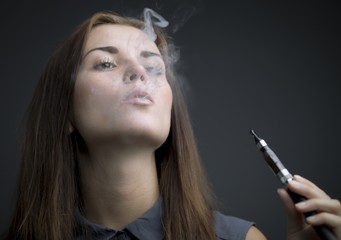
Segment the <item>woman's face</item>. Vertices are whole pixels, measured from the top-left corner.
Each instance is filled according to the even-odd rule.
[[[74,114],[74,126],[80,133],[87,144],[100,144],[107,142],[121,144],[146,144],[158,147],[164,142],[169,134],[172,102],[172,92],[165,75],[165,67],[164,62],[155,43],[149,40],[147,35],[143,31],[129,26],[111,24],[99,25],[92,30],[86,43],[83,57],[75,84],[73,104]]]

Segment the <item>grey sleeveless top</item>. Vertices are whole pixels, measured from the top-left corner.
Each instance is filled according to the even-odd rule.
[[[154,206],[141,216],[126,226],[123,230],[119,231],[96,224],[92,223],[80,214],[79,211],[76,211],[76,222],[77,220],[75,235],[75,240],[83,240],[87,239],[100,240],[162,240],[163,236],[161,221],[162,210],[160,198],[154,205]],[[244,240],[249,229],[255,223],[231,216],[227,216],[215,210],[214,214],[216,238],[218,240]],[[87,233],[83,233],[80,229],[81,225],[85,226]]]

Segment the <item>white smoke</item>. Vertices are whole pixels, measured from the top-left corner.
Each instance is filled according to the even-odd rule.
[[[157,13],[153,10],[148,8],[144,8],[144,13],[143,11],[144,17],[144,26],[143,30],[148,36],[151,41],[155,41],[157,36],[156,35],[154,31],[153,25],[163,28],[167,27],[169,23],[168,22],[168,21],[164,19],[161,15]]]

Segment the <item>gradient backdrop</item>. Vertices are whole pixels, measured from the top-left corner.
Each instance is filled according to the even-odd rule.
[[[195,132],[203,162],[207,168],[207,174],[218,198],[221,212],[254,221],[269,239],[285,239],[286,229],[286,214],[275,189],[281,186],[260,155],[248,130],[252,128],[264,138],[292,173],[298,173],[312,180],[332,196],[341,199],[340,151],[341,147],[341,111],[341,55],[340,4],[336,1],[208,1],[114,0],[80,1],[14,1],[1,1],[1,103],[1,137],[0,188],[1,192],[0,215],[0,230],[4,230],[8,223],[19,166],[19,131],[20,121],[31,97],[36,83],[49,56],[62,40],[80,23],[98,10],[110,10],[139,17],[144,7],[151,7],[172,23],[168,29],[181,53],[179,65]]]

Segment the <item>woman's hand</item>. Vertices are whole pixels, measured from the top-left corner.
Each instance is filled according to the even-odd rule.
[[[319,239],[312,226],[325,225],[333,231],[337,239],[341,240],[341,205],[339,200],[332,199],[322,190],[310,181],[300,176],[295,175],[288,185],[289,190],[307,198],[307,200],[303,202],[294,204],[288,193],[285,189],[279,189],[278,193],[284,204],[287,210],[288,220],[288,240]],[[304,220],[303,212],[317,211],[317,214],[306,219],[307,223]]]

